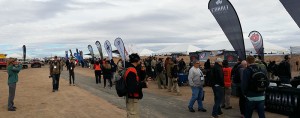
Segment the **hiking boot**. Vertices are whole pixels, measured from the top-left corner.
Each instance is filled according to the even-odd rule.
[[[227,106],[229,107],[225,107],[225,109],[232,109],[232,106]]]
[[[194,112],[196,111],[192,108],[188,108],[190,112]]]
[[[8,111],[16,111],[16,109],[12,108],[8,108]]]
[[[206,112],[207,110],[203,108],[199,108],[201,109],[198,109],[198,111]]]

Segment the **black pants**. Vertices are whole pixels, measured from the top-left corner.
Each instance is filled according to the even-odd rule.
[[[53,74],[52,77],[53,82],[52,80],[53,87],[53,90],[58,90],[59,86],[59,82],[60,74]]]
[[[94,74],[95,72],[96,84],[101,83],[101,70],[95,70]]]
[[[74,72],[70,71],[69,74],[69,83],[72,84],[72,82],[74,85],[75,77]],[[72,80],[71,79],[72,77]],[[72,81],[73,80],[73,82]]]
[[[112,76],[108,75],[104,75],[104,87],[106,87],[106,80],[108,80],[110,85],[108,86],[112,87],[112,81],[111,80]]]
[[[245,107],[246,103],[246,99],[244,95],[242,93],[241,87],[239,86],[237,86],[236,90],[237,88],[236,92],[237,90],[239,97],[239,105],[240,113],[244,115],[245,115],[245,109],[246,105]]]

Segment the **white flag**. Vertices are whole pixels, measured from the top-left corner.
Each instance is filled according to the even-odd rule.
[[[124,64],[124,68],[125,66],[125,58],[126,60],[125,53],[125,47],[123,42],[121,38],[120,39],[119,37],[115,39],[114,44],[115,46],[118,50],[120,54]]]
[[[110,43],[107,39],[104,44],[104,47],[107,52],[108,56],[111,61],[112,58],[112,48]]]

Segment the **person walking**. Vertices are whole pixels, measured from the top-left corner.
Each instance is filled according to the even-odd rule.
[[[181,95],[178,84],[178,77],[177,79],[178,75],[177,77],[178,72],[178,68],[177,64],[174,63],[171,59],[172,58],[166,58],[169,59],[168,62],[166,69],[167,69],[168,83],[168,91],[171,92],[172,92],[172,91],[177,93],[178,97],[179,96]]]
[[[237,89],[239,97],[239,106],[241,115],[244,117],[245,113],[245,105],[246,99],[242,92],[241,86],[240,85]],[[247,65],[247,61],[243,60],[239,66],[238,65],[237,77],[241,78],[240,79],[239,81],[241,82],[243,78],[243,71],[246,69]]]
[[[74,87],[75,85],[75,81],[74,83],[75,79],[75,75],[74,71],[75,67],[74,59],[72,58],[71,57],[71,61],[68,66],[69,74],[69,83],[71,87],[72,83]]]
[[[50,76],[51,76],[53,81],[52,82],[53,88],[52,92],[58,91],[59,87],[59,82],[61,70],[61,64],[56,55],[54,58],[54,59],[50,65]]]
[[[189,81],[189,85],[191,86],[192,92],[192,96],[189,103],[188,108],[190,112],[195,112],[195,109],[194,111],[193,106],[196,100],[198,103],[198,111],[206,112],[207,110],[203,108],[202,100],[203,96],[203,90],[204,80],[204,76],[202,72],[199,68],[200,66],[200,62],[196,60],[193,61],[193,66],[189,71],[188,79]]]
[[[99,62],[100,61],[96,61],[93,68],[94,68],[94,71],[96,82],[97,85],[98,83],[101,84],[101,66]]]
[[[18,81],[18,75],[22,68],[22,65],[21,64],[17,64],[16,59],[12,58],[9,58],[8,62],[7,63],[8,82],[9,91],[8,102],[8,111],[16,111],[17,107],[15,107],[14,102],[15,95],[16,89],[16,85]]]
[[[156,67],[157,79],[158,87],[159,89],[163,89],[161,84],[163,84],[164,89],[168,88],[166,86],[166,81],[164,71],[164,66],[162,58],[159,58],[158,63],[157,61]]]
[[[146,86],[146,84],[140,80],[139,76],[138,75],[137,67],[140,63],[139,64],[140,59],[139,55],[135,54],[130,54],[129,57],[130,64],[129,64],[124,76],[125,78],[128,91],[127,95],[126,96],[126,106],[127,118],[138,118],[140,117],[139,106],[139,102],[143,97],[142,87],[143,88],[147,87]]]
[[[208,60],[204,63],[205,75],[206,73],[205,80],[205,86],[211,86],[211,76],[210,78],[211,74],[211,66],[210,59],[206,59]]]
[[[267,80],[267,70],[263,70],[259,65],[255,63],[255,58],[252,56],[248,56],[246,59],[247,63],[248,61],[248,66],[243,72],[243,78],[241,82],[242,92],[246,99],[245,108],[245,118],[252,118],[252,114],[255,108],[257,112],[259,117],[260,118],[265,118],[265,113],[264,109],[265,105],[265,90],[259,89],[258,88],[259,85],[263,85],[267,86],[270,84],[268,83],[264,84],[266,83],[260,84],[262,83],[257,80],[261,80],[264,76]],[[259,74],[258,73],[258,72],[266,74],[263,76],[259,75],[259,77],[254,76]],[[260,83],[258,86],[258,82]]]
[[[232,69],[233,68],[229,67],[228,62],[227,60],[224,60],[222,64],[223,65],[224,81],[224,95],[222,104],[222,108],[228,109],[232,109],[232,106],[230,105],[231,89],[231,73]]]
[[[112,75],[112,67],[109,60],[107,60],[103,65],[103,70],[102,68],[103,74],[104,84],[104,88],[106,88],[106,80],[108,80],[110,89],[112,86],[112,79],[111,81]]]
[[[222,68],[222,63],[223,59],[219,58],[218,57],[211,71],[212,75],[211,76],[212,84],[212,88],[214,95],[214,104],[212,112],[212,117],[214,118],[218,118],[218,115],[222,115],[224,113],[221,110],[221,106],[222,100],[224,93],[223,94],[224,90],[223,88],[224,86],[224,76]]]

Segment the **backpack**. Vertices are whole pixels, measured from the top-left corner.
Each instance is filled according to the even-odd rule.
[[[156,68],[157,72],[161,73],[163,70],[164,69],[161,62],[160,61],[157,65],[156,63]]]
[[[178,76],[178,69],[177,65],[174,65],[172,69],[171,67],[171,75],[173,78],[177,78]]]
[[[129,67],[129,68],[124,69],[119,72],[119,79],[116,80],[116,85],[115,85],[118,96],[121,97],[126,96],[128,92],[126,82],[126,78],[129,72],[135,72],[133,73],[137,74],[137,72],[133,67]]]
[[[256,92],[261,92],[265,91],[269,84],[269,81],[266,75],[262,70],[260,67],[256,66],[249,66],[249,67],[251,74],[249,82],[249,87],[250,87],[249,89]]]

